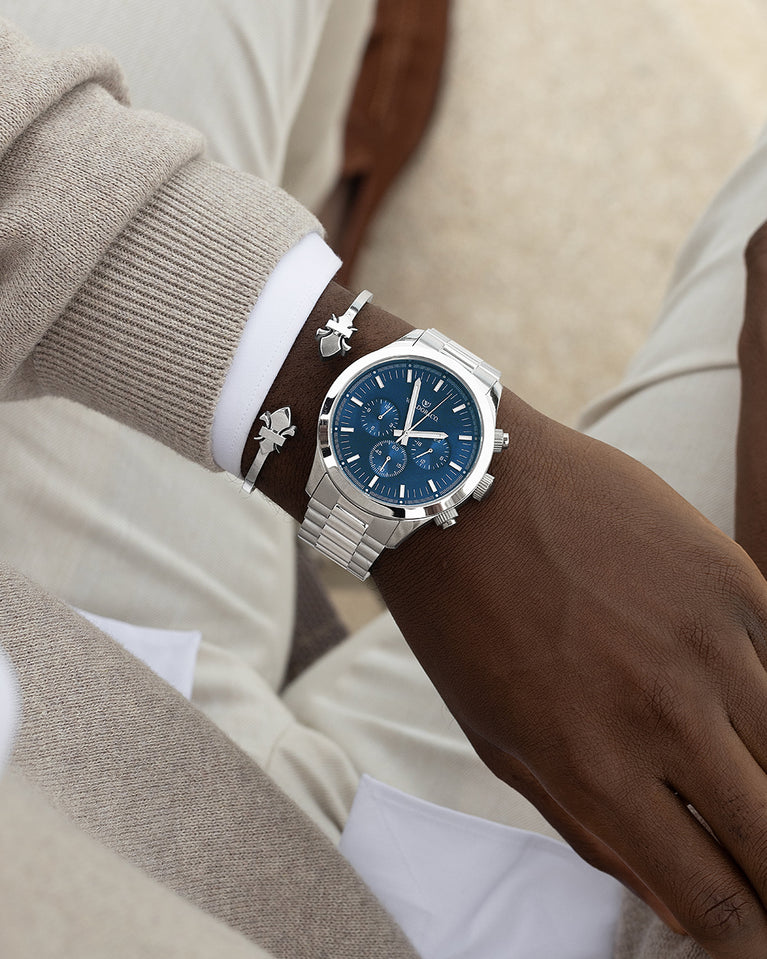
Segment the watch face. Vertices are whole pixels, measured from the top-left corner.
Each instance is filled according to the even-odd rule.
[[[353,484],[372,498],[387,505],[402,506],[430,504],[448,495],[462,483],[476,461],[481,446],[482,432],[479,412],[470,391],[453,373],[435,364],[419,359],[395,359],[383,362],[363,372],[338,396],[329,426],[333,452],[342,471]]]

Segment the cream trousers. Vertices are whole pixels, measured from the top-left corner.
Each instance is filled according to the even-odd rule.
[[[505,823],[552,834],[551,828],[526,801],[495,779],[479,762],[386,613],[321,659],[280,696],[278,692],[289,652],[294,594],[294,530],[292,522],[262,498],[242,496],[236,479],[204,472],[142,436],[64,401],[42,400],[0,408],[4,468],[0,480],[0,537],[8,560],[67,602],[104,615],[151,626],[201,629],[203,636],[192,699],[269,773],[334,839],[341,832],[362,771],[428,800]],[[263,0],[257,5],[241,0],[154,3],[119,0],[6,0],[4,13],[44,46],[95,42],[111,47],[123,64],[136,104],[170,113],[202,129],[216,159],[284,184],[310,206],[318,205],[337,174],[343,116],[371,18],[373,0]],[[731,534],[738,383],[735,348],[742,312],[744,273],[741,254],[748,236],[767,216],[767,140],[763,140],[698,224],[682,255],[659,322],[619,388],[585,412],[582,428],[645,462]],[[152,18],[134,14],[151,5]],[[141,23],[152,23],[151,33],[139,33]]]

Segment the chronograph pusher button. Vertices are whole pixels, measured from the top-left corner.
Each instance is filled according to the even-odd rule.
[[[458,511],[454,506],[433,517],[436,525],[442,528],[447,528],[456,524],[458,517]]]
[[[481,500],[485,498],[489,492],[494,482],[494,478],[490,473],[485,473],[477,485],[472,495],[477,500]]]

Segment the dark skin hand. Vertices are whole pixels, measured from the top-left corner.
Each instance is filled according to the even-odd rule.
[[[373,575],[403,634],[482,759],[495,774],[528,797],[584,858],[625,882],[677,930],[684,929],[717,959],[755,959],[767,956],[767,779],[767,587],[750,557],[651,472],[626,455],[545,418],[505,390],[497,422],[512,435],[510,449],[494,458],[495,487],[485,503],[466,502],[457,526],[443,531],[431,524],[376,562]],[[291,404],[300,433],[262,472],[261,488],[299,520],[307,503],[304,487],[313,456],[317,414],[324,392],[348,361],[320,362],[313,333],[332,312],[344,311],[354,296],[332,284],[318,305],[267,398],[266,409]],[[410,326],[370,304],[359,318],[352,359],[402,335]],[[717,840],[688,812],[690,802],[711,826]],[[246,466],[255,452],[252,442],[242,457]]]

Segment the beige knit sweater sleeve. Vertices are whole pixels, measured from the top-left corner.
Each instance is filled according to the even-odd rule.
[[[0,18],[0,397],[10,399],[50,392],[71,398],[147,433],[191,459],[213,469],[209,433],[217,398],[249,311],[278,259],[306,233],[320,229],[315,219],[284,192],[259,180],[205,160],[202,136],[187,127],[153,113],[129,109],[120,70],[108,54],[92,49],[47,56]]]

